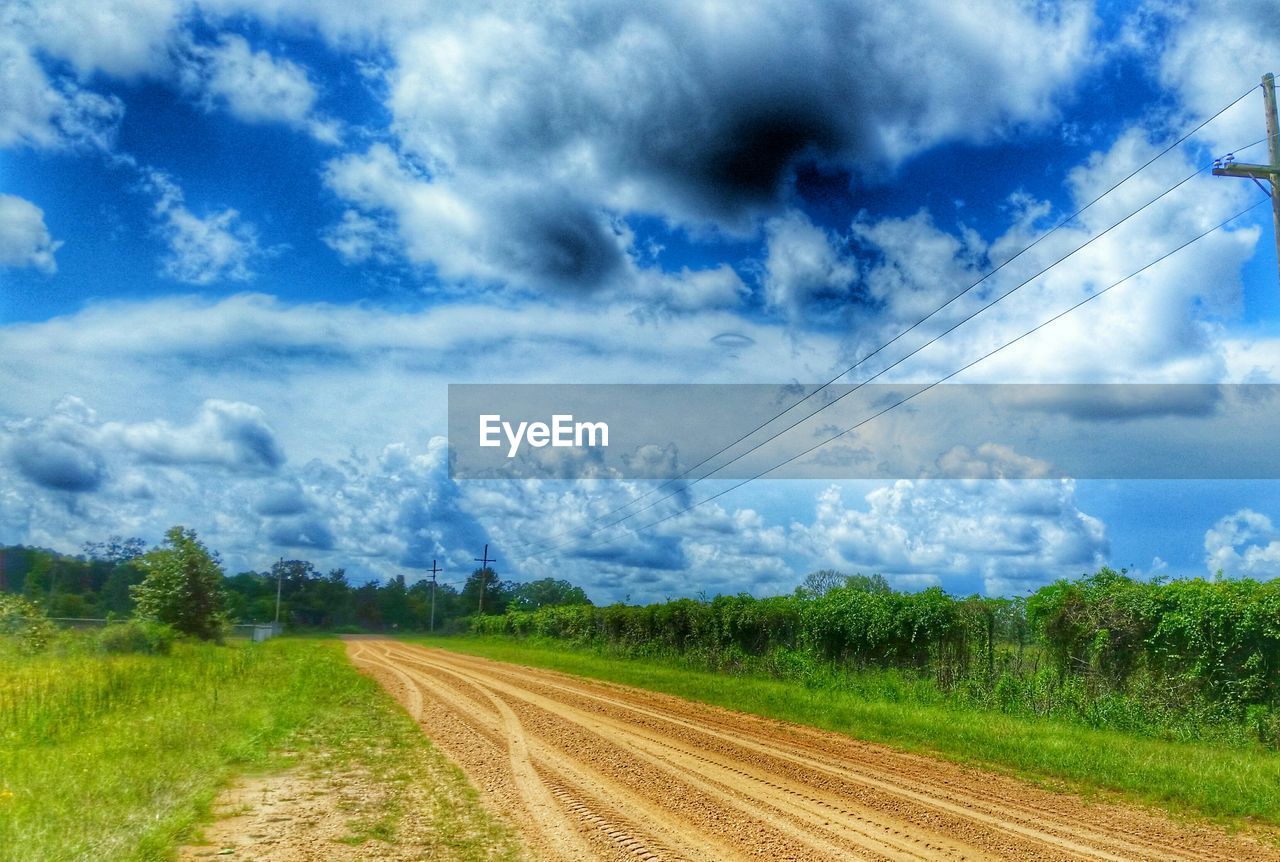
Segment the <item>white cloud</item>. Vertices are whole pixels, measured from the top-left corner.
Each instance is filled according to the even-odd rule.
[[[795,530],[813,558],[825,565],[846,570],[885,574],[891,580],[905,577],[912,585],[944,575],[981,576],[988,594],[1001,594],[1038,586],[1056,577],[1074,576],[1104,564],[1110,549],[1103,523],[1077,508],[1072,480],[899,481],[872,491],[865,496],[866,508],[848,508],[839,488],[834,485],[819,496],[815,521],[811,526],[797,525]]]
[[[201,94],[209,107],[224,105],[233,117],[249,123],[278,122],[307,131],[319,140],[335,144],[340,141],[337,123],[314,112],[318,94],[306,70],[291,60],[275,58],[265,51],[252,49],[242,36],[223,34],[214,46],[192,45],[189,49],[190,60],[183,72],[187,87]]]
[[[804,214],[797,211],[788,211],[785,215],[771,219],[765,225],[765,260],[762,280],[766,304],[794,320],[803,320],[811,315],[819,315],[832,309],[847,312],[850,307],[850,292],[859,275],[852,259],[842,254],[826,231],[812,224]]]
[[[598,498],[567,482],[548,482],[510,493],[475,482],[460,490],[449,485],[441,441],[446,383],[500,379],[513,381],[654,382],[756,378],[762,350],[777,358],[769,368],[781,378],[813,376],[808,364],[828,365],[835,341],[819,337],[798,353],[781,327],[745,323],[728,310],[672,316],[656,326],[636,318],[627,302],[593,309],[570,305],[502,308],[459,304],[407,315],[365,306],[289,305],[263,296],[241,296],[215,302],[184,298],[95,306],[61,319],[0,328],[0,375],[10,382],[0,394],[0,414],[20,423],[47,414],[50,392],[89,393],[103,420],[82,411],[70,427],[76,433],[30,454],[27,469],[45,480],[38,489],[16,469],[0,474],[0,541],[41,540],[57,548],[120,531],[155,538],[173,521],[197,528],[236,565],[265,565],[274,549],[290,547],[319,562],[380,574],[442,553],[472,557],[476,536],[509,549],[546,535],[588,504],[629,491],[608,485]],[[657,598],[680,593],[687,560],[705,560],[708,591],[740,589],[745,572],[759,578],[754,590],[790,589],[779,527],[742,514],[708,507],[680,520],[685,534],[650,536],[595,558],[571,558],[562,574],[592,584],[593,594]],[[264,425],[287,462],[255,455],[272,449],[241,444]],[[537,564],[517,555],[503,562],[507,573],[538,577]],[[741,337],[732,352],[713,339],[731,329]],[[240,401],[229,427],[224,401]],[[647,570],[645,560],[664,565],[657,576]]]
[[[625,238],[601,209],[525,170],[502,177],[469,178],[445,182],[431,181],[384,144],[374,144],[365,154],[351,154],[330,162],[325,180],[338,195],[367,211],[388,213],[393,217],[401,249],[410,262],[434,268],[445,281],[508,285],[569,293],[605,291],[630,276]]]
[[[52,239],[44,222],[44,213],[39,207],[20,197],[0,193],[0,267],[31,267],[50,275],[56,272],[55,252],[63,243]]]
[[[39,149],[57,149],[69,147],[83,147],[102,150],[110,149],[119,122],[123,114],[123,105],[117,98],[93,93],[66,77],[52,82],[31,52],[30,47],[10,32],[5,31],[3,13],[0,11],[0,91],[5,95],[0,101],[0,147],[30,146]]]
[[[691,230],[753,234],[760,219],[780,212],[797,159],[822,157],[860,171],[892,166],[942,141],[987,140],[1012,126],[1052,119],[1056,101],[1085,66],[1093,19],[1085,3],[1067,3],[1054,10],[925,3],[913,14],[882,3],[765,3],[749,10],[660,2],[640,11],[624,4],[572,3],[552,9],[538,4],[475,6],[412,17],[386,36],[393,62],[386,74],[394,140],[332,162],[327,180],[337,194],[366,213],[390,214],[407,259],[436,269],[445,280],[510,281],[522,287],[602,291],[628,275],[628,251],[609,219],[647,213]],[[786,273],[780,257],[773,287],[837,292],[848,285],[842,262],[832,257],[827,273]],[[919,68],[947,68],[947,73],[919,87]]]
[[[1262,580],[1280,577],[1280,533],[1267,516],[1249,509],[1241,509],[1231,515],[1225,516],[1206,532],[1204,537],[1205,563],[1211,576],[1221,570],[1227,577],[1249,577]]]
[[[1183,153],[1167,156],[953,304],[877,360],[877,370],[1029,278],[1029,282],[1007,298],[894,370],[888,379],[934,380],[980,357],[1220,223],[1250,201],[1246,189],[1202,174],[1112,231],[1112,226],[1200,168]],[[1254,253],[1260,232],[1256,222],[1248,221],[1216,232],[965,373],[967,382],[1217,382],[1229,379],[1222,331],[1241,313],[1241,269]],[[873,294],[883,298],[884,317],[858,331],[854,350],[875,347],[977,280],[981,271],[1006,261],[1063,217],[1051,206],[1020,193],[1010,200],[1012,223],[1008,230],[988,241],[963,228],[946,232],[925,214],[904,220],[858,221],[852,231],[878,259],[864,279]],[[1131,129],[1068,174],[1071,199],[1065,208],[1078,208],[1157,152],[1143,132]]]
[[[1272,26],[1258,24],[1276,20],[1277,10],[1273,0],[1197,0],[1187,3],[1169,3],[1158,5],[1157,26],[1145,34],[1146,47],[1158,56],[1158,74],[1162,83],[1171,86],[1179,94],[1184,110],[1198,121],[1214,114],[1259,81],[1262,74],[1280,69],[1280,33]],[[1207,129],[1201,137],[1217,155],[1265,136],[1261,92],[1256,91]],[[1265,162],[1265,145],[1240,156],[1241,161]]]
[[[162,464],[208,464],[250,472],[271,472],[278,468],[285,460],[262,410],[251,404],[208,399],[193,424],[183,427],[176,427],[162,420],[133,424],[110,423],[102,427],[103,436],[115,441],[144,461]]]
[[[18,0],[14,14],[14,24],[29,43],[43,53],[69,62],[81,79],[86,79],[99,72],[118,78],[131,78],[164,72],[170,64],[170,48],[185,4],[178,0],[28,0]]]
[[[185,205],[182,190],[164,173],[152,170],[147,172],[146,185],[157,195],[153,213],[159,221],[157,229],[160,235],[169,245],[169,253],[162,261],[161,271],[165,276],[190,284],[203,285],[223,280],[247,281],[253,278],[251,262],[265,252],[259,247],[256,228],[242,220],[238,211],[230,208],[201,217],[194,214]]]
[[[325,244],[335,251],[346,264],[362,263],[371,259],[386,263],[392,256],[395,242],[394,229],[384,223],[361,214],[348,208],[343,214],[342,220],[324,232],[321,237]]]

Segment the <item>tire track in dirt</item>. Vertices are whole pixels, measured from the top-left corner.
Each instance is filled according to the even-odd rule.
[[[425,725],[429,707],[423,699],[424,691],[456,713],[468,716],[473,723],[464,726],[472,740],[483,739],[491,752],[515,752],[520,764],[513,762],[511,795],[526,811],[538,835],[532,843],[552,859],[626,858],[630,859],[707,858],[705,845],[696,846],[687,854],[674,854],[669,848],[651,838],[625,817],[609,813],[609,805],[584,788],[596,783],[577,770],[560,768],[557,775],[548,774],[546,755],[541,746],[528,738],[511,708],[477,687],[478,698],[446,690],[419,674],[404,671],[385,651],[362,643],[351,652],[356,665],[381,670],[405,683],[414,693],[400,700],[412,700],[419,706],[413,716]],[[600,855],[599,847],[590,847],[590,838],[612,845],[622,853]],[[493,715],[477,714],[476,707],[480,700],[491,700]],[[530,793],[536,797],[535,808],[525,804]],[[587,824],[586,843],[580,824]],[[439,746],[453,755],[447,743]],[[439,742],[438,733],[430,734]]]
[[[474,678],[504,694],[598,731],[608,729],[600,737],[714,797],[717,802],[766,823],[828,857],[867,849],[895,862],[916,862],[938,858],[978,860],[987,858],[975,847],[963,845],[938,835],[920,837],[911,835],[908,823],[877,816],[866,809],[850,810],[848,804],[819,798],[810,790],[779,783],[774,776],[734,766],[634,730],[625,723],[599,714],[586,713],[563,702],[554,702],[512,687],[487,674],[476,673]],[[399,657],[404,663],[450,673],[440,666],[414,658]],[[741,792],[744,780],[754,785],[750,793]],[[834,841],[819,836],[824,832],[833,833]]]
[[[703,735],[710,741],[703,745],[714,745],[714,740],[726,743],[733,749],[730,753],[736,760],[748,757],[754,752],[771,758],[771,773],[788,770],[789,760],[841,779],[853,771],[844,766],[835,769],[823,761],[831,755],[831,739],[821,740],[826,744],[817,750],[802,746],[779,748],[775,741],[750,739],[751,729],[725,730],[722,722],[705,721],[703,726],[646,708],[593,694],[585,696],[599,703],[626,708],[638,715]],[[1054,832],[1052,825],[1029,829],[1005,822],[1011,817],[1010,799],[981,794],[974,795],[921,793],[914,789],[891,780],[892,775],[857,775],[858,782],[879,792],[891,793],[906,799],[955,811],[971,809],[968,813],[1011,832],[1042,840],[1048,835],[1049,844],[1063,838]],[[1136,845],[1124,838],[1093,832],[1087,823],[1077,819],[1071,823],[1074,832],[1104,844],[1113,843],[1123,850],[1151,850],[1153,845]],[[1063,821],[1062,813],[1047,807],[1014,804],[1014,808],[1027,814],[1031,823],[1048,815]],[[1087,856],[1110,860],[1127,857],[1108,854],[1076,843],[1068,838],[1065,842],[1069,848]],[[1182,855],[1182,846],[1167,845],[1160,847],[1169,861],[1205,858]],[[542,683],[547,687],[563,692],[567,696],[584,696],[581,692],[562,685]],[[929,764],[929,760],[894,752],[895,756]],[[534,672],[519,677],[528,685]],[[817,757],[800,757],[803,752]],[[984,780],[991,780],[993,776],[983,775]],[[883,757],[887,750],[876,752]],[[1221,857],[1227,861],[1236,857]]]
[[[1210,844],[1221,835],[1212,830],[1181,830],[1170,836],[1165,820],[1128,809],[1082,804],[1068,795],[1040,792],[1029,797],[1047,799],[1047,804],[1028,804],[1018,799],[1026,784],[974,770],[964,770],[971,784],[1003,786],[1005,794],[951,791],[959,784],[952,775],[935,788],[906,785],[894,779],[894,762],[909,764],[908,773],[921,767],[937,771],[943,764],[917,755],[904,754],[821,731],[697,705],[700,722],[685,721],[674,715],[690,706],[687,701],[613,685],[582,681],[550,672],[507,666],[507,671],[492,671],[503,666],[450,654],[452,660],[480,662],[492,672],[509,673],[514,670],[522,684],[529,685],[539,676],[549,676],[554,682],[543,683],[572,697],[585,688],[607,689],[630,697],[639,694],[649,706],[622,704],[636,713],[661,722],[676,724],[693,733],[704,733],[708,724],[721,730],[707,735],[746,749],[735,756],[748,757],[752,751],[794,753],[806,752],[814,756],[790,758],[838,779],[851,764],[844,762],[838,769],[829,765],[834,746],[853,750],[865,760],[868,752],[875,754],[856,779],[871,788],[954,812],[972,808],[970,815],[1013,832],[1044,838],[1047,832],[1050,844],[1062,842],[1086,858],[1144,858],[1159,850],[1155,857],[1164,860],[1240,860],[1241,847],[1232,841],[1223,852],[1216,852]],[[821,741],[821,747],[791,744],[780,750],[775,739],[752,739],[762,726],[775,738],[781,731]],[[1116,810],[1122,818],[1119,835],[1097,830],[1100,815]],[[1097,843],[1114,845],[1122,851],[1118,856],[1079,844],[1072,840],[1083,836]],[[1187,845],[1188,832],[1205,835],[1210,841]],[[592,693],[591,698],[601,703],[620,704],[617,699]],[[666,712],[651,708],[653,699],[666,700]],[[771,770],[786,771],[786,759],[772,763]],[[1004,822],[1017,817],[1026,817],[1026,825]],[[731,719],[736,726],[725,733],[726,722],[715,718]],[[1143,835],[1140,843],[1129,840],[1134,833]],[[561,680],[573,681],[566,687]]]
[[[397,697],[444,751],[500,806],[512,812],[537,852],[553,859],[685,859],[708,860],[783,859],[861,859],[888,862],[1040,862],[1194,862],[1198,860],[1280,862],[1277,848],[1206,826],[1179,825],[1150,812],[1111,804],[1093,804],[1023,782],[813,729],[746,715],[646,691],[390,641],[354,640],[347,643],[351,658]]]

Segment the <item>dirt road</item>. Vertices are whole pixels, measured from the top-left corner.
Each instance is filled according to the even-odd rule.
[[[427,734],[520,829],[536,854],[551,860],[890,860],[894,862],[1009,860],[1110,860],[1280,862],[1280,850],[1206,827],[1182,826],[1141,810],[1085,802],[1075,796],[1043,790],[1029,784],[812,729],[749,716],[650,692],[388,641],[352,639],[347,646],[354,663],[380,681],[419,720]]]

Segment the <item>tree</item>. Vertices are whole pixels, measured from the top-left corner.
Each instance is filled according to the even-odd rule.
[[[570,605],[591,605],[592,603],[583,589],[565,580],[547,577],[531,582],[515,585],[511,603],[521,610],[532,611],[542,607]]]
[[[138,616],[169,624],[179,631],[205,640],[220,639],[226,620],[227,599],[223,589],[223,573],[216,554],[211,554],[199,540],[194,531],[176,525],[166,533],[165,542],[140,557],[137,562],[145,575],[143,582],[131,588]]]
[[[892,591],[886,579],[880,573],[869,576],[860,574],[849,575],[837,570],[825,569],[812,572],[805,577],[798,591],[801,595],[813,598],[822,596],[836,588],[847,588],[866,593],[887,593]]]
[[[91,559],[104,561],[116,565],[127,563],[134,560],[143,555],[145,548],[145,541],[141,538],[136,537],[124,538],[118,535],[111,535],[106,542],[85,542],[82,546],[83,553]]]
[[[467,579],[461,593],[465,613],[503,614],[511,597],[512,589],[511,584],[499,580],[491,568],[477,568]]]

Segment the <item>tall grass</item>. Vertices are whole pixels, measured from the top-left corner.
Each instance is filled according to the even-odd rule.
[[[178,642],[169,656],[108,656],[89,647],[87,637],[80,646],[63,644],[51,654],[22,657],[10,653],[0,660],[0,862],[62,862],[68,860],[143,862],[171,859],[173,850],[207,814],[216,791],[237,773],[295,764],[296,753],[318,748],[325,758],[366,758],[438,757],[410,719],[371,680],[360,675],[346,660],[340,641],[279,638],[262,644],[235,643],[225,646]],[[484,821],[472,798],[453,805],[443,829],[479,834],[474,823]],[[442,858],[485,858],[490,854],[479,838],[470,844],[460,839],[461,852],[449,852]]]

